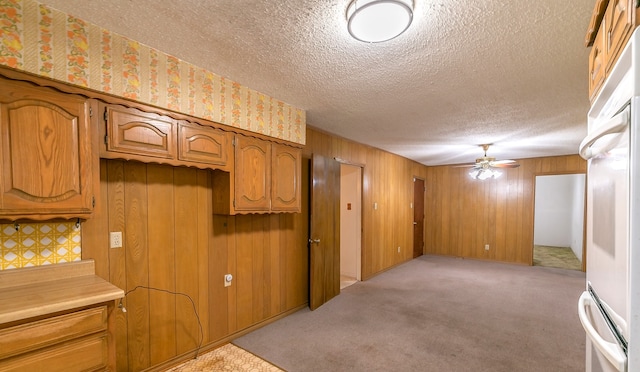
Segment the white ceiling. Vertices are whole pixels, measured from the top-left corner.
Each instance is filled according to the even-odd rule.
[[[587,87],[588,50],[584,45],[584,38],[595,0],[541,0],[537,1],[481,0],[464,2],[451,0],[415,0],[414,22],[402,36],[384,43],[366,44],[351,38],[346,29],[345,11],[351,0],[157,0],[40,0],[45,4],[165,52],[307,111],[308,125],[430,165],[472,162],[483,153],[477,144],[494,143],[488,155],[502,159],[574,154],[586,130],[586,116],[589,106]]]

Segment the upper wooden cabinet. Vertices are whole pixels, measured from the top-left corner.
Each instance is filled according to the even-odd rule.
[[[589,56],[589,94],[591,99],[593,99],[594,94],[599,90],[605,78],[605,62],[606,58],[604,50],[605,48],[605,32],[603,31],[604,23],[601,23],[600,30],[597,34],[593,42],[592,49]]]
[[[179,140],[178,147],[178,159],[186,161],[211,164],[227,165],[229,154],[229,135],[221,130],[190,123],[180,122],[179,125],[178,136]]]
[[[271,207],[272,211],[284,211],[299,212],[301,205],[301,153],[300,149],[278,144],[272,144],[272,203]]]
[[[148,163],[153,162],[162,163],[179,166],[181,165],[215,169],[227,169],[229,158],[231,133],[207,126],[185,121],[179,121],[167,116],[146,112],[133,108],[116,105],[102,104],[100,110],[103,116],[104,124],[100,125],[103,144],[100,148],[100,156],[104,158],[134,160]]]
[[[107,131],[104,138],[107,152],[113,152],[171,159],[176,158],[176,121],[171,118],[151,113],[143,112],[133,108],[112,105],[105,108],[104,115]]]
[[[585,41],[586,45],[592,47],[589,57],[589,96],[592,101],[599,91],[600,87],[615,64],[621,52],[624,48],[638,22],[637,17],[638,10],[635,5],[637,0],[597,0],[593,12],[592,18]],[[593,31],[597,25],[597,32]]]
[[[237,211],[243,211],[258,212],[263,211],[268,212],[271,208],[271,144],[267,142],[254,138],[241,136],[236,136],[235,143],[235,201],[234,206]]]
[[[605,49],[607,65],[607,72],[609,72],[617,60],[622,50],[628,41],[634,27],[635,16],[634,5],[637,0],[610,0],[603,19],[604,29],[600,30],[605,32],[604,38],[605,44]]]
[[[233,174],[217,171],[214,175],[214,212],[220,214],[267,213],[274,212],[301,212],[301,149],[265,141],[255,138],[236,135],[234,143],[235,162]]]
[[[89,127],[89,102],[85,97],[61,93],[49,88],[36,87],[29,83],[0,78],[0,134],[1,138],[0,165],[0,219],[16,220],[21,219],[42,220],[56,218],[87,218],[92,214],[94,202],[94,173],[98,158],[92,153],[91,138]]]

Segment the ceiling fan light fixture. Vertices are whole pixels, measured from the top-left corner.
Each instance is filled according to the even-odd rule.
[[[411,24],[413,17],[413,0],[353,0],[347,9],[348,32],[356,39],[365,42],[374,43],[388,41],[402,34]]]
[[[473,168],[469,173],[470,176],[475,179],[481,180],[485,180],[490,178],[495,179],[499,178],[502,174],[503,173],[499,171],[494,169],[486,168]]]

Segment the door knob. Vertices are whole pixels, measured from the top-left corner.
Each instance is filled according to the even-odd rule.
[[[320,243],[320,239],[311,239],[310,237],[309,242],[311,244],[315,243],[318,244]]]

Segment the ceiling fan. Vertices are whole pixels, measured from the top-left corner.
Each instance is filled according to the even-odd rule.
[[[484,156],[476,159],[475,164],[467,165],[473,167],[469,173],[472,178],[483,180],[489,178],[498,178],[502,173],[498,168],[516,168],[520,166],[515,160],[497,160],[493,157],[488,157],[487,152],[491,144],[484,144],[479,146],[484,150]]]

